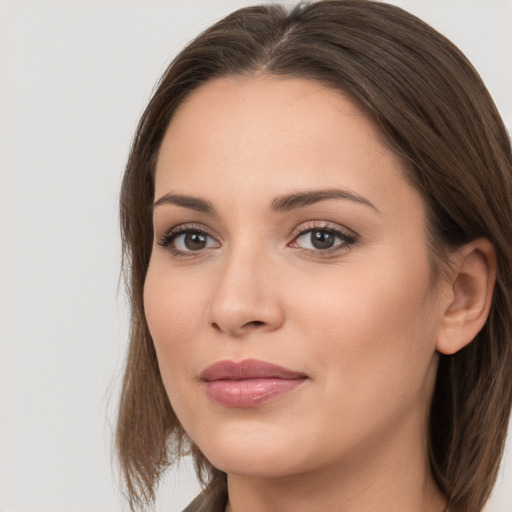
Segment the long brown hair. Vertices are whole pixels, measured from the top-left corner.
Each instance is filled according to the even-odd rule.
[[[509,137],[492,100],[474,68],[452,43],[416,17],[395,6],[369,0],[334,0],[300,4],[290,10],[278,5],[242,8],[218,22],[190,43],[168,67],[139,123],[127,165],[121,192],[121,221],[126,282],[131,302],[131,333],[119,411],[116,442],[117,454],[133,511],[154,499],[156,486],[166,468],[188,448],[192,449],[200,479],[215,489],[224,476],[207,461],[186,436],[166,396],[143,309],[143,287],[153,239],[150,209],[153,199],[155,161],[165,131],[178,105],[198,86],[217,77],[261,73],[299,77],[318,81],[351,96],[379,126],[391,148],[403,159],[411,183],[421,192],[429,214],[429,243],[433,269],[440,273],[448,250],[481,236],[491,240],[497,253],[498,267],[493,303],[487,323],[471,344],[452,356],[441,356],[430,416],[429,455],[433,474],[453,510],[480,512],[495,482],[505,440],[512,399],[512,202],[512,161]]]

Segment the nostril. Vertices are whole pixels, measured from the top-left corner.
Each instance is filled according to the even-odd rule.
[[[241,335],[252,328],[257,328],[266,325],[266,322],[257,320],[253,320],[255,321],[250,321],[238,326],[231,326],[227,325],[225,326],[221,323],[214,322],[212,321],[210,325],[214,330],[222,332],[228,332],[233,335],[237,336]]]
[[[244,327],[247,326],[259,326],[264,325],[264,322],[262,321],[252,321],[245,324]]]

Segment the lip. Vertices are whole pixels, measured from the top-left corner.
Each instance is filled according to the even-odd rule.
[[[309,378],[306,374],[285,368],[268,362],[252,359],[237,362],[225,360],[214,363],[203,370],[200,375],[200,380],[204,383],[208,396],[215,402],[226,407],[243,408],[249,408],[256,407],[272,400],[298,387]]]

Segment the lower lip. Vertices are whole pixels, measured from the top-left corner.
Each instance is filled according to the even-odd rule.
[[[221,380],[209,381],[205,383],[208,395],[212,400],[221,405],[234,408],[247,408],[256,407],[272,400],[300,386],[306,380],[303,378],[285,379],[277,378],[256,378],[254,379],[230,380]]]

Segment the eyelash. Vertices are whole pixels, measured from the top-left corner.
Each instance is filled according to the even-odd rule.
[[[201,255],[206,249],[195,251],[183,251],[175,247],[174,244],[177,238],[182,235],[195,234],[213,239],[215,238],[202,228],[197,227],[193,225],[180,225],[170,230],[162,236],[158,242],[158,244],[169,251],[174,257],[196,257]]]
[[[299,248],[306,254],[323,257],[327,257],[341,251],[345,251],[350,249],[357,243],[358,237],[351,232],[338,226],[336,228],[329,224],[323,223],[314,223],[314,222],[305,226],[301,226],[294,232],[292,241],[288,245],[293,247],[293,245],[299,238],[315,231],[327,233],[342,241],[343,242],[326,249],[315,249]]]
[[[301,226],[292,233],[293,240],[286,245],[289,247],[299,248],[304,254],[322,257],[326,257],[338,252],[351,249],[353,245],[357,243],[358,237],[350,232],[339,227],[334,228],[332,225],[324,223],[319,224],[314,222],[305,226]],[[180,225],[170,230],[161,237],[157,243],[168,251],[175,257],[191,258],[200,256],[211,247],[206,247],[203,249],[195,251],[191,250],[185,251],[176,248],[174,244],[179,236],[190,234],[194,234],[215,240],[215,238],[203,228],[198,227],[194,225]],[[327,233],[342,241],[333,247],[323,249],[311,249],[294,246],[298,239],[315,231]]]

